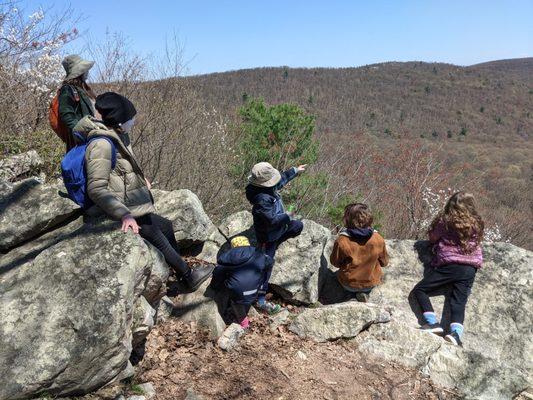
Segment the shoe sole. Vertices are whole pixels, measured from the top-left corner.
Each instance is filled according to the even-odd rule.
[[[427,332],[439,335],[442,335],[444,332],[445,331],[441,328],[433,328],[431,329],[421,329],[421,331]]]
[[[445,341],[449,342],[456,346],[458,346],[459,345],[453,336],[449,335],[446,335],[444,339],[445,339]]]

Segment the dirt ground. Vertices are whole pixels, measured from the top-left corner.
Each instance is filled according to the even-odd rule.
[[[353,399],[418,399],[445,400],[458,398],[455,394],[447,390],[436,387],[416,370],[364,356],[351,345],[344,341],[317,343],[299,338],[281,327],[271,332],[266,316],[252,318],[251,328],[241,340],[238,348],[228,353],[219,349],[214,342],[207,339],[206,333],[189,324],[171,319],[157,326],[149,335],[144,358],[138,366],[135,383],[152,382],[157,392],[156,400],[177,400],[186,398],[188,389],[204,399],[253,399],[300,400],[319,399],[330,400]]]

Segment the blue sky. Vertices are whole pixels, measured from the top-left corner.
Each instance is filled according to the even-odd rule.
[[[129,0],[75,0],[70,2],[61,0],[30,0],[22,2],[28,11],[40,4],[59,10],[70,4],[83,18],[77,27],[88,34],[74,44],[76,50],[82,49],[85,40],[103,40],[106,31],[121,32],[129,38],[132,49],[144,54],[155,54],[163,50],[165,40],[176,32],[185,46],[190,75],[265,66],[316,67],[348,67],[386,61],[434,61],[466,65],[498,59],[533,56],[533,0],[486,0],[398,1],[370,0],[365,1],[333,0],[323,1],[311,0],[217,1]]]

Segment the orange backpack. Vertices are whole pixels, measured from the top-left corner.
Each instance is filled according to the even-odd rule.
[[[49,122],[52,129],[57,135],[67,146],[67,150],[74,147],[74,141],[71,134],[70,130],[61,120],[59,113],[59,96],[61,89],[60,87],[52,100],[49,107]],[[69,85],[73,93],[73,97],[76,102],[80,101],[79,95],[76,89]]]

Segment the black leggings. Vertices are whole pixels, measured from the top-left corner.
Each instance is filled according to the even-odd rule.
[[[463,324],[466,304],[472,288],[477,270],[475,267],[468,265],[454,264],[450,264],[434,268],[416,285],[412,291],[422,309],[423,312],[434,312],[428,293],[442,288],[445,286],[451,286],[450,304],[451,318],[451,322]]]
[[[179,254],[178,247],[174,234],[172,223],[171,221],[156,214],[148,214],[143,216],[135,218],[140,228],[140,236],[156,247],[163,255],[170,267],[180,275],[184,275],[190,271],[190,269]]]

